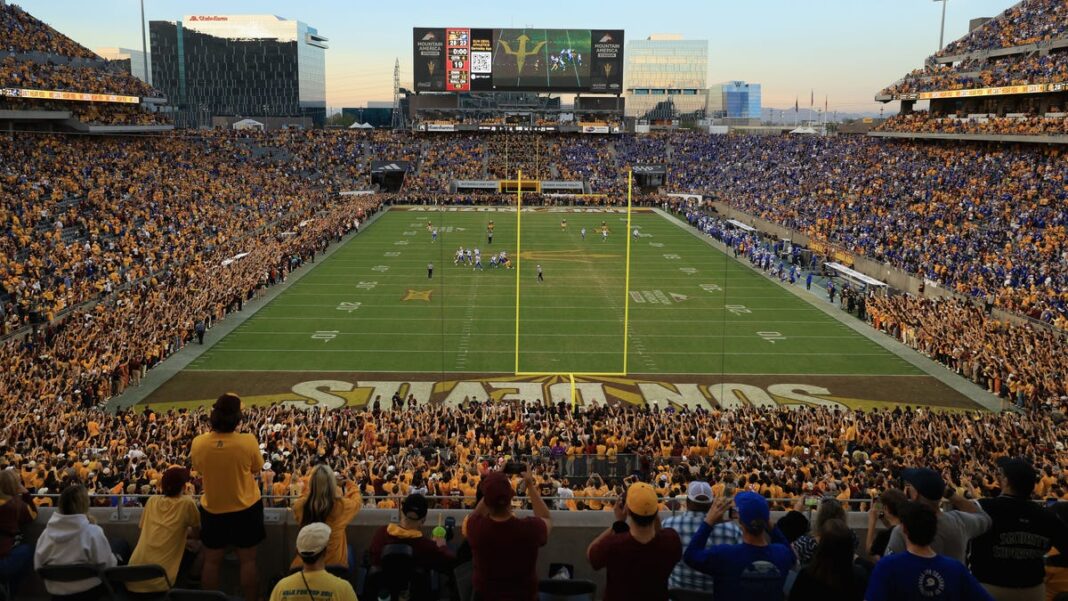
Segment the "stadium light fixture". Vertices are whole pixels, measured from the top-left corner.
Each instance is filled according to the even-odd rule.
[[[945,28],[946,8],[947,3],[948,5],[948,0],[932,0],[935,2],[942,2],[942,7],[941,22],[939,44],[939,52],[944,48],[944,32]]]
[[[146,38],[145,21],[144,0],[140,0],[140,15],[142,39],[142,43],[143,65],[145,73],[145,80],[147,83],[151,83],[151,74],[148,68],[148,54]]]

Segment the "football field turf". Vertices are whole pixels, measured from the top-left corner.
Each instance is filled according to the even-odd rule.
[[[491,267],[490,255],[504,250],[516,265],[517,232],[515,211],[390,210],[201,356],[148,400],[152,402],[203,400],[233,377],[259,382],[251,387],[266,400],[281,400],[264,383],[286,373],[293,382],[278,384],[287,392],[298,379],[337,382],[340,374],[374,374],[373,379],[409,380],[419,373],[438,383],[446,379],[524,374],[638,374],[647,379],[704,383],[760,380],[802,382],[833,397],[821,382],[849,383],[839,396],[901,402],[887,387],[921,389],[938,383],[906,361],[659,214],[636,210],[631,218],[640,235],[632,240],[628,294],[626,214],[619,212],[581,212],[523,211],[520,268]],[[459,246],[480,248],[484,270],[453,263]],[[627,361],[624,367],[625,299],[629,298]],[[495,223],[493,245],[487,244],[486,229],[491,220]],[[198,391],[179,393],[179,389],[197,388],[197,381],[209,384]],[[606,240],[599,234],[602,222],[610,229]],[[536,265],[543,267],[544,282],[537,281]],[[438,229],[436,242],[427,226]]]

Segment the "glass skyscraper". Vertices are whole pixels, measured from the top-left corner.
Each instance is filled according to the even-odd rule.
[[[627,42],[624,81],[626,103],[625,110],[628,117],[658,122],[680,119],[699,119],[704,117],[707,102],[708,40],[684,40],[681,36],[669,34],[656,34],[645,40],[632,40]]]
[[[710,117],[733,119],[762,119],[761,85],[742,81],[731,81],[710,86],[708,108]]]
[[[272,15],[189,15],[178,22],[154,21],[150,23],[153,84],[163,91],[176,107],[176,125],[188,127],[207,125],[215,115],[253,117],[310,117],[315,125],[321,126],[325,118],[325,53],[327,39],[305,23]]]

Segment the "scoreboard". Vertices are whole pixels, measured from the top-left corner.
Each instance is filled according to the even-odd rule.
[[[586,92],[609,94],[622,94],[624,34],[623,30],[545,29],[413,28],[413,73],[415,90],[423,92],[511,91]]]

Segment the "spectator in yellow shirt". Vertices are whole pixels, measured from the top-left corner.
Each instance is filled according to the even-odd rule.
[[[333,575],[326,571],[326,558],[328,545],[332,535],[330,526],[318,521],[303,527],[298,534],[296,544],[297,550],[303,565],[302,570],[280,580],[273,590],[269,601],[294,601],[308,599],[336,601],[357,601],[357,597],[350,583]]]
[[[216,401],[210,414],[211,432],[199,435],[192,442],[190,454],[193,468],[202,475],[202,496],[200,509],[202,529],[202,541],[205,549],[202,585],[205,590],[218,590],[220,566],[227,548],[236,546],[240,567],[240,580],[245,599],[257,599],[258,575],[256,565],[256,548],[265,538],[263,505],[259,487],[254,477],[263,469],[264,461],[255,435],[235,432],[241,420],[241,400],[235,393],[225,393]]]
[[[141,514],[139,539],[130,560],[129,565],[158,564],[165,569],[171,584],[175,583],[191,528],[194,540],[199,536],[200,516],[192,497],[183,494],[190,477],[189,470],[183,467],[175,466],[166,470],[162,477],[161,488],[164,495],[150,497]],[[168,589],[166,582],[161,579],[147,582],[127,584],[129,592],[139,593],[162,592]]]

